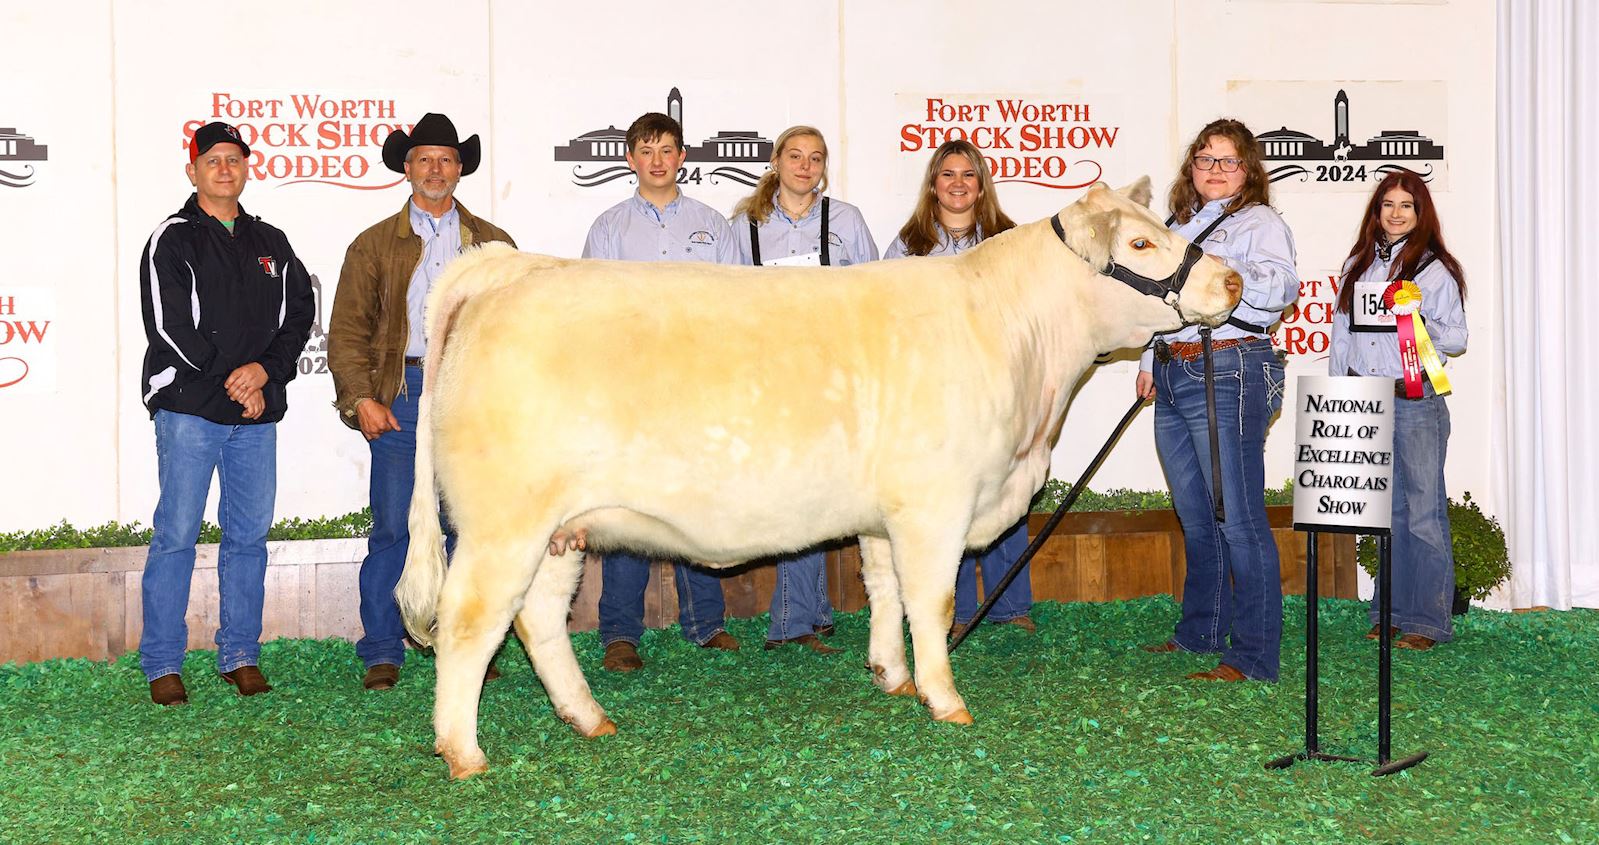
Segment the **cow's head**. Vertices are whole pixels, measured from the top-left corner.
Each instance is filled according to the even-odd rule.
[[[1112,190],[1102,183],[1095,183],[1079,200],[1056,215],[1057,232],[1063,242],[1101,276],[1100,283],[1115,286],[1114,293],[1106,293],[1125,308],[1151,313],[1154,332],[1174,329],[1186,322],[1214,326],[1224,322],[1238,302],[1243,282],[1237,273],[1215,258],[1190,249],[1189,242],[1170,230],[1147,207],[1151,196],[1150,181],[1145,177],[1119,190]],[[1165,313],[1151,306],[1157,304],[1165,308]]]

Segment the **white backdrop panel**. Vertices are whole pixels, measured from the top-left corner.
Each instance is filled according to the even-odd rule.
[[[695,0],[677,4],[647,26],[607,27],[602,41],[591,30],[604,24],[589,15],[553,13],[537,5],[503,2],[494,5],[494,86],[497,219],[525,249],[559,256],[578,257],[591,223],[601,212],[631,195],[638,185],[619,156],[593,157],[591,147],[579,137],[597,130],[625,131],[634,118],[651,111],[670,113],[669,94],[675,89],[680,97],[675,106],[691,154],[684,167],[683,193],[726,213],[753,188],[744,182],[768,169],[765,154],[747,162],[728,158],[710,138],[752,133],[748,146],[771,141],[790,124],[810,124],[821,130],[832,145],[834,182],[841,176],[836,21],[832,7],[786,7],[781,19],[781,47],[771,4],[732,4]],[[538,33],[538,50],[523,48],[530,33]]]
[[[24,135],[0,141],[0,193],[0,230],[5,232],[0,264],[0,383],[0,436],[5,452],[5,482],[0,484],[0,529],[39,527],[67,519],[77,524],[105,521],[117,510],[115,417],[123,403],[111,362],[116,350],[118,300],[114,266],[114,193],[110,8],[106,2],[72,4],[7,4],[0,8],[0,51],[15,74],[6,83],[0,109],[0,135]],[[70,33],[72,37],[41,37],[47,33]]]
[[[447,111],[465,134],[489,132],[488,3],[453,4],[443,27],[438,6],[410,0],[376,7],[295,0],[274,7],[274,17],[297,22],[292,37],[240,38],[229,44],[229,62],[196,74],[193,52],[173,49],[172,44],[202,44],[216,38],[216,22],[178,1],[119,5],[116,23],[117,76],[119,275],[122,342],[117,378],[124,387],[119,437],[124,484],[119,509],[122,519],[149,519],[156,497],[153,428],[130,388],[138,383],[144,340],[138,314],[137,259],[150,232],[165,216],[177,210],[192,190],[183,173],[186,137],[202,122],[219,118],[237,124],[252,147],[252,178],[240,200],[247,211],[284,230],[307,269],[323,286],[317,324],[326,325],[346,247],[359,231],[400,209],[410,190],[381,164],[381,141],[395,125],[410,126],[428,110]],[[278,516],[317,516],[348,512],[365,506],[368,453],[364,439],[336,421],[323,341],[313,333],[312,350],[301,357],[302,374],[289,385],[290,411],[279,427]],[[463,180],[459,195],[468,207],[486,209],[492,177],[487,168]],[[215,489],[207,513],[215,514]]]
[[[183,140],[199,121],[221,117],[256,132],[260,172],[243,196],[246,208],[285,230],[323,289],[318,323],[325,325],[345,247],[360,230],[399,209],[408,192],[379,163],[382,136],[430,111],[443,111],[485,143],[484,168],[461,182],[461,201],[509,230],[525,249],[576,256],[592,218],[633,190],[631,176],[604,182],[610,161],[585,136],[664,108],[674,87],[690,145],[686,192],[727,213],[764,166],[764,156],[741,156],[793,123],[814,123],[829,137],[833,194],[860,206],[882,247],[908,215],[929,148],[949,132],[969,134],[1015,176],[996,191],[1016,220],[1033,221],[1075,200],[1083,172],[1119,185],[1147,172],[1155,183],[1157,214],[1187,138],[1207,120],[1232,112],[1261,132],[1286,126],[1331,141],[1333,93],[1348,90],[1352,141],[1393,129],[1415,130],[1445,148],[1437,198],[1451,245],[1470,273],[1472,351],[1457,362],[1451,490],[1472,489],[1494,506],[1481,462],[1470,459],[1487,449],[1487,355],[1492,339],[1493,4],[1489,3],[1268,3],[1249,0],[1007,1],[977,14],[954,2],[846,2],[816,7],[688,2],[644,26],[612,26],[604,11],[487,0],[457,4],[441,22],[436,6],[410,1],[375,7],[292,0],[274,11],[295,23],[292,36],[230,41],[228,62],[198,72],[191,52],[172,45],[214,43],[214,27],[182,3],[161,0],[0,11],[7,55],[38,71],[11,89],[0,121],[51,146],[30,187],[0,189],[0,221],[9,233],[0,285],[54,289],[57,303],[48,338],[57,376],[49,393],[0,392],[0,437],[47,446],[13,451],[13,471],[37,481],[28,495],[5,494],[0,531],[58,521],[147,520],[155,499],[153,432],[135,394],[143,346],[135,262],[150,230],[188,196]],[[339,514],[366,503],[366,444],[335,420],[320,338],[314,335],[280,433],[279,515]],[[1365,198],[1363,189],[1314,182],[1281,187],[1275,201],[1296,234],[1307,309],[1288,320],[1289,375],[1324,371],[1325,306]],[[1126,359],[1097,368],[1084,382],[1062,434],[1054,472],[1074,477],[1131,397],[1135,365]],[[1146,410],[1103,469],[1094,486],[1161,487]],[[1291,433],[1279,423],[1268,446],[1267,481],[1288,477]],[[1385,32],[1429,32],[1396,51]]]

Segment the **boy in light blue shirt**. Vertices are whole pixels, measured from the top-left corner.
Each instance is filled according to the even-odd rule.
[[[603,212],[592,224],[581,255],[585,258],[640,261],[698,261],[726,264],[740,263],[728,221],[711,207],[682,195],[676,180],[686,156],[679,122],[661,113],[647,113],[634,121],[626,133],[626,159],[640,185],[632,197]],[[644,597],[649,578],[649,561],[630,553],[611,553],[604,556],[599,611],[600,636],[605,648],[603,665],[606,670],[625,672],[642,668],[644,662],[636,649],[643,631]],[[737,651],[739,642],[723,628],[725,608],[720,578],[680,563],[675,570],[683,637],[703,647]]]

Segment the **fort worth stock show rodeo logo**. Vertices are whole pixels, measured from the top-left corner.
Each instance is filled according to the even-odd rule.
[[[1050,189],[1082,189],[1103,177],[1102,155],[1114,148],[1121,127],[1094,124],[1091,105],[1023,96],[942,95],[898,95],[900,113],[913,116],[899,128],[899,152],[920,158],[947,140],[968,140],[984,154],[995,183],[1022,183]]]

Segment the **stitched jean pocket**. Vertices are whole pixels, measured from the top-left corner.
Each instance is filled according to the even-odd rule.
[[[1274,415],[1280,411],[1284,396],[1286,385],[1285,373],[1282,363],[1273,360],[1262,364],[1264,381],[1266,388],[1266,396],[1269,408],[1269,416]]]

